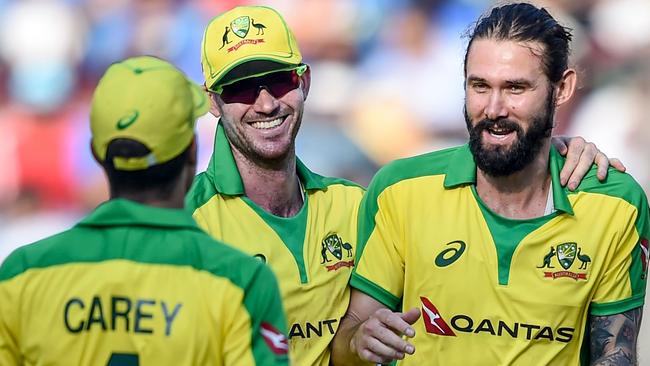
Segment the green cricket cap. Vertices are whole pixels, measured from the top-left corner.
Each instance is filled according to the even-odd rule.
[[[155,165],[164,163],[180,155],[189,145],[193,138],[196,119],[209,111],[209,105],[206,94],[202,88],[188,79],[184,74],[171,64],[158,58],[147,56],[139,56],[112,64],[101,78],[92,98],[90,117],[93,150],[100,161],[105,162],[108,145],[115,139],[131,139],[143,144],[151,151],[148,155],[141,157],[126,157],[114,156],[113,163],[116,170],[143,170]]]

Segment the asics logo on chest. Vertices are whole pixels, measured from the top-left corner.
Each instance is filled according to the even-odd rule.
[[[435,265],[439,267],[446,267],[452,264],[458,260],[463,254],[467,246],[466,243],[460,240],[456,240],[450,242],[446,244],[447,248],[441,251],[436,257],[434,261]]]

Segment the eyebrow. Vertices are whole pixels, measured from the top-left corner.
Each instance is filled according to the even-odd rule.
[[[516,86],[531,87],[534,85],[533,84],[530,80],[522,78],[518,78],[516,79],[512,79],[504,81],[506,85],[511,86]],[[470,75],[467,79],[468,84],[469,83],[482,83],[489,84],[487,80],[478,76]]]
[[[468,76],[467,81],[469,83],[488,83],[486,82],[488,81],[483,78],[478,77],[473,75],[469,75],[471,76]]]
[[[507,80],[506,79],[505,84],[511,86],[515,86],[532,87],[533,83],[529,80],[521,78],[517,79]]]

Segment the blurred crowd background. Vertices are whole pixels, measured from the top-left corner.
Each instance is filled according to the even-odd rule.
[[[0,261],[11,249],[66,228],[108,196],[103,174],[92,159],[89,149],[89,102],[92,91],[105,68],[114,61],[133,55],[150,54],[172,61],[197,82],[202,82],[199,54],[203,29],[212,17],[233,6],[254,2],[238,0],[0,0]],[[312,87],[297,144],[298,155],[320,174],[346,177],[366,186],[376,169],[393,159],[463,143],[467,135],[462,115],[463,97],[462,61],[467,40],[463,36],[472,22],[495,2],[486,0],[273,0],[253,3],[272,6],[282,13],[297,36],[305,60],[312,66]],[[574,31],[573,62],[580,72],[580,88],[572,103],[559,112],[555,134],[583,135],[612,157],[620,157],[632,175],[650,192],[650,123],[646,122],[650,87],[650,0],[550,0],[538,2]],[[206,166],[211,151],[216,120],[208,115],[198,122],[200,169]]]

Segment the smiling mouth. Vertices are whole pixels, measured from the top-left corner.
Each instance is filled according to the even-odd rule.
[[[498,139],[503,139],[515,131],[514,129],[505,127],[498,127],[494,126],[486,129],[487,132],[492,136]]]
[[[261,129],[261,130],[274,128],[280,125],[284,122],[285,118],[286,117],[278,117],[278,118],[268,121],[259,121],[250,123],[251,126],[256,129]]]

